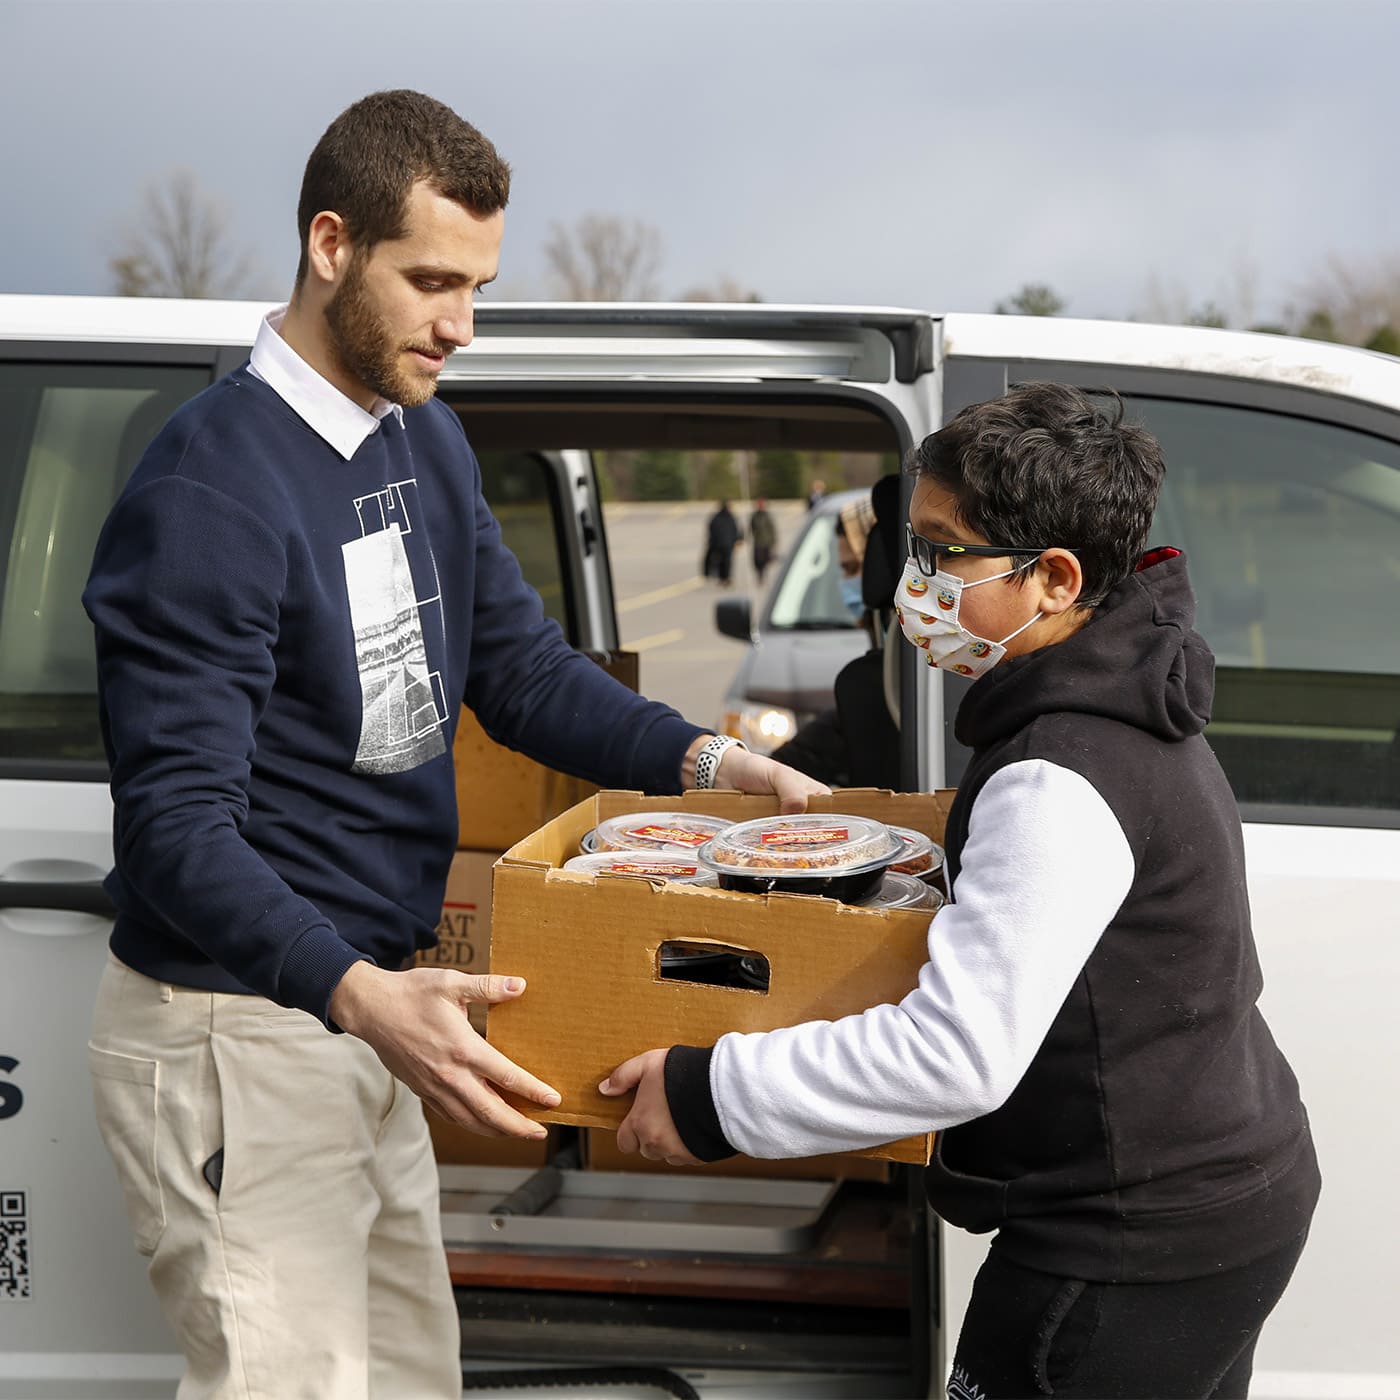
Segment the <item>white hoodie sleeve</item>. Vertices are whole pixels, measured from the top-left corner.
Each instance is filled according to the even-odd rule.
[[[1126,837],[1107,803],[1084,777],[1038,758],[1011,764],[992,775],[975,799],[952,902],[941,910],[930,926],[929,955],[914,989],[898,1005],[884,1004],[834,1022],[820,1021],[763,1033],[731,1033],[719,1039],[711,1059],[710,1086],[723,1134],[738,1151],[760,1158],[794,1157],[871,1146],[948,1127],[985,1115],[1005,1102],[1026,1071],[1082,968],[1131,887],[1135,865]]]

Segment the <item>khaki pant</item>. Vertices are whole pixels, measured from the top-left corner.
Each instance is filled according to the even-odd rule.
[[[99,1126],[117,1167],[139,1251],[148,1257],[150,1278],[187,1359],[178,1400],[374,1400],[460,1398],[459,1327],[441,1240],[436,1169],[420,1103],[359,1039],[328,1033],[316,1019],[257,997],[214,994],[152,981],[111,958],[101,984],[89,1052]],[[220,1147],[225,1155],[217,1195],[203,1170]]]

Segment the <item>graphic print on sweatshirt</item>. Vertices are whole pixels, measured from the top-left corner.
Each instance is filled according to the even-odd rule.
[[[437,626],[442,627],[440,592],[425,598],[417,597],[405,541],[413,534],[413,509],[418,500],[416,479],[387,484],[382,490],[355,500],[362,536],[341,546],[362,697],[362,728],[352,772],[380,775],[402,772],[420,765],[446,751],[442,729],[448,714],[440,672],[430,668],[424,640],[423,618],[436,612]]]

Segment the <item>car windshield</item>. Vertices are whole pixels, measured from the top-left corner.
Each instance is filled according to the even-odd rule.
[[[841,576],[836,537],[837,514],[825,512],[813,516],[806,525],[780,581],[771,609],[769,625],[773,630],[855,629],[857,622],[841,600]]]

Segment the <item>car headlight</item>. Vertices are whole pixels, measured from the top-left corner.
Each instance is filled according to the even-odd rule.
[[[795,712],[784,707],[758,704],[741,704],[736,708],[727,710],[724,716],[723,732],[744,742],[752,752],[765,754],[770,753],[793,736],[798,725]]]

